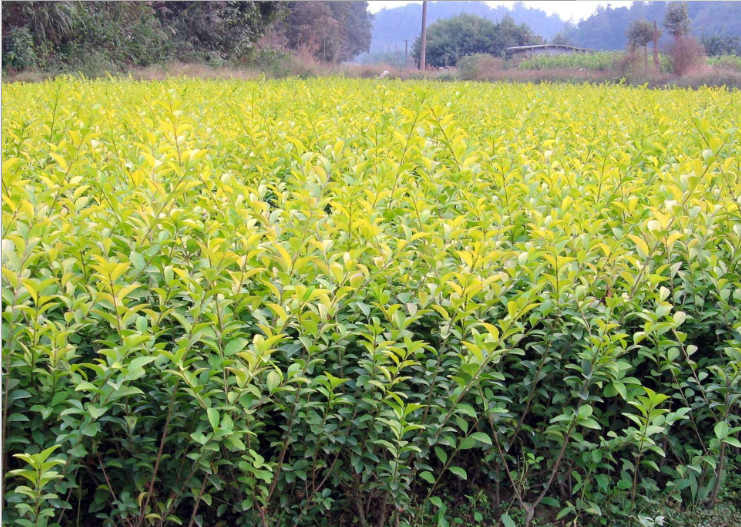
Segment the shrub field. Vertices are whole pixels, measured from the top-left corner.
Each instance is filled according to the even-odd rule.
[[[521,61],[516,67],[520,70],[543,70],[543,71],[564,69],[620,73],[624,74],[632,71],[645,74],[646,70],[644,52],[641,48],[632,56],[622,51],[609,51],[588,53],[553,55],[537,55]],[[662,52],[659,56],[661,72],[672,72],[672,63],[669,55]],[[654,72],[653,57],[652,52],[648,52],[648,63],[650,70]]]
[[[369,81],[326,78],[303,81],[171,80],[156,82],[63,80],[3,86],[2,280],[4,525],[31,526],[447,526],[457,501],[481,495],[488,505],[461,522],[471,525],[659,525],[668,511],[734,500],[739,486],[741,366],[741,196],[741,93],[714,89],[654,91],[630,87]]]
[[[620,61],[624,59],[626,53],[618,51],[607,51],[602,52],[575,54],[549,55],[537,55],[521,61],[517,67],[521,70],[576,69],[582,69],[600,71],[610,71],[615,69]]]

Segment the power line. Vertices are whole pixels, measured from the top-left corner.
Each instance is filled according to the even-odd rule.
[[[395,40],[395,37],[398,30],[402,21],[404,16],[407,9],[410,4],[406,4],[403,12],[399,20],[399,22],[391,40]]]

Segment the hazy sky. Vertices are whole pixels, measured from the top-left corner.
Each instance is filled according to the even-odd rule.
[[[576,21],[589,16],[594,12],[599,4],[605,5],[609,3],[614,7],[629,6],[633,2],[619,0],[610,2],[604,1],[590,1],[586,0],[570,1],[531,1],[523,2],[526,6],[543,10],[550,14],[555,13],[565,20],[572,19]],[[369,10],[374,13],[379,11],[384,8],[392,8],[405,5],[409,3],[422,3],[418,1],[412,2],[403,0],[399,1],[387,1],[369,1]],[[514,1],[487,1],[486,3],[490,5],[511,5],[515,3]]]

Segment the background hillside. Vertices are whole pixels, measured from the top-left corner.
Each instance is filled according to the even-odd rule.
[[[576,45],[595,49],[610,50],[624,49],[626,43],[625,32],[632,21],[644,18],[651,21],[656,19],[660,25],[669,2],[633,2],[630,8],[624,7],[613,8],[600,6],[595,14],[573,26],[567,25],[566,37]],[[689,15],[692,20],[692,28],[691,33],[699,37],[719,34],[741,36],[741,2],[706,1],[708,2],[688,2]]]
[[[591,16],[575,23],[561,19],[557,14],[550,15],[541,9],[531,8],[520,2],[510,8],[503,6],[490,6],[484,2],[476,1],[461,2],[441,1],[428,3],[428,24],[463,13],[475,14],[496,22],[508,14],[519,24],[526,23],[534,33],[551,41],[559,32],[572,44],[600,50],[613,50],[624,49],[626,42],[625,32],[632,21],[641,19],[656,20],[661,24],[668,2],[633,2],[630,8],[602,6]],[[421,25],[421,4],[409,4],[401,7],[382,10],[375,14],[370,51],[370,55],[398,51],[403,54],[406,38],[412,42],[417,38]],[[704,2],[689,2],[689,13],[692,20],[692,33],[697,36],[720,34],[741,36],[741,2],[708,1]],[[368,55],[361,55],[358,60],[367,60]]]

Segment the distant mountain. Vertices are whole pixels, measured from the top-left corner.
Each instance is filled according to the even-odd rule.
[[[513,17],[516,23],[526,23],[533,30],[533,34],[549,39],[564,28],[564,22],[558,15],[550,15],[539,9],[527,7],[520,1],[511,8],[503,6],[491,6],[479,1],[438,1],[428,3],[428,26],[438,20],[452,17],[461,13],[475,14],[496,22],[500,20],[507,14]],[[397,50],[401,50],[402,54],[405,46],[405,39],[409,40],[409,50],[421,31],[422,6],[418,4],[408,4],[404,6],[380,10],[375,16],[370,53],[380,53]]]
[[[620,7],[616,8],[600,6],[594,14],[566,31],[566,35],[570,43],[588,48],[613,50],[624,49],[626,44],[625,32],[632,21],[644,18],[650,21],[656,20],[660,29],[664,30],[662,23],[668,2],[660,1],[644,2],[636,1],[629,7]],[[692,33],[697,36],[720,34],[741,36],[741,2],[733,1],[690,1],[687,6],[692,23]],[[669,41],[665,35],[662,40]]]

